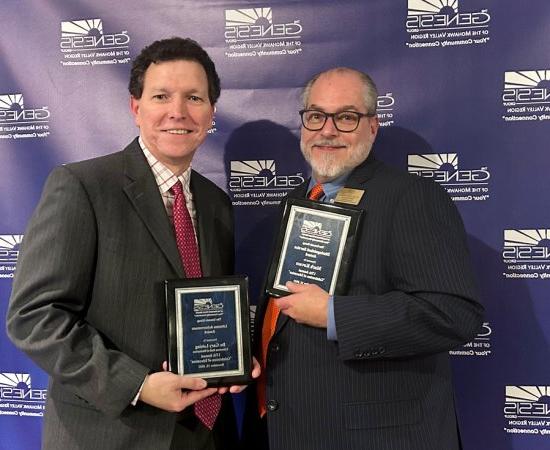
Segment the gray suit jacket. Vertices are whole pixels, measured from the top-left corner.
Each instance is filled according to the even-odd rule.
[[[135,407],[130,405],[147,372],[161,370],[161,362],[166,359],[165,308],[163,300],[155,295],[155,283],[165,279],[185,277],[174,235],[153,175],[136,140],[121,152],[87,161],[66,165],[55,169],[48,178],[39,204],[29,224],[23,241],[8,312],[7,330],[11,340],[51,376],[44,422],[43,449],[169,449],[176,416],[139,402]],[[204,276],[217,276],[232,273],[234,260],[233,220],[230,202],[222,190],[196,172],[192,172],[191,186],[197,211],[199,245]]]
[[[481,325],[483,307],[479,305],[469,261],[463,225],[455,206],[441,187],[425,179],[396,171],[375,160],[372,155],[352,172],[345,186],[366,191],[359,205],[365,212],[351,269],[348,293],[333,298],[338,341],[327,341],[326,330],[302,325],[281,314],[267,356],[267,425],[271,450],[332,450],[336,449],[409,450],[457,450],[459,446],[456,425],[448,351],[473,338]],[[306,197],[306,182],[289,195],[295,197]],[[260,330],[266,302],[259,306],[256,330]]]

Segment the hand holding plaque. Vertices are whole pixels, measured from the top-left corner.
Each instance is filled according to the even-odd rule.
[[[286,200],[284,215],[276,245],[277,250],[269,270],[266,290],[269,295],[278,297],[290,294],[285,285],[287,281],[316,284],[331,295],[345,293],[349,270],[354,253],[355,243],[363,210],[356,208],[316,202],[311,200],[290,198]]]
[[[248,384],[251,380],[252,362],[250,344],[248,288],[247,278],[242,276],[220,278],[201,278],[170,280],[164,281],[164,291],[167,313],[168,362],[170,371],[178,374],[204,378],[210,386],[227,386]]]

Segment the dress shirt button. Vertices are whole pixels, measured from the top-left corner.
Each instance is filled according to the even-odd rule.
[[[267,406],[267,410],[272,412],[277,410],[279,406],[278,402],[276,400],[270,399],[272,400],[268,400],[266,406]]]
[[[280,346],[277,342],[273,342],[270,344],[270,348],[272,352],[278,352],[280,350]]]

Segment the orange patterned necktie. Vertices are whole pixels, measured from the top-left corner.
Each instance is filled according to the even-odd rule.
[[[261,418],[266,414],[266,384],[267,380],[266,367],[268,347],[270,341],[275,332],[277,321],[280,311],[272,297],[269,297],[267,306],[263,321],[262,329],[261,348],[260,362],[262,370],[260,377],[257,383],[257,387],[258,407]],[[307,199],[317,200],[324,196],[322,184],[318,183],[311,189]]]
[[[179,180],[171,189],[174,195],[173,220],[177,245],[187,278],[198,278],[202,276],[198,246],[191,217],[187,208],[182,184]],[[221,396],[216,393],[194,404],[194,411],[196,416],[205,426],[211,430],[214,426],[217,417],[221,409]]]

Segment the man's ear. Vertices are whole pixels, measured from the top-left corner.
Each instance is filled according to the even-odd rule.
[[[139,126],[139,100],[132,96],[130,96],[130,109],[135,121],[136,125]]]

